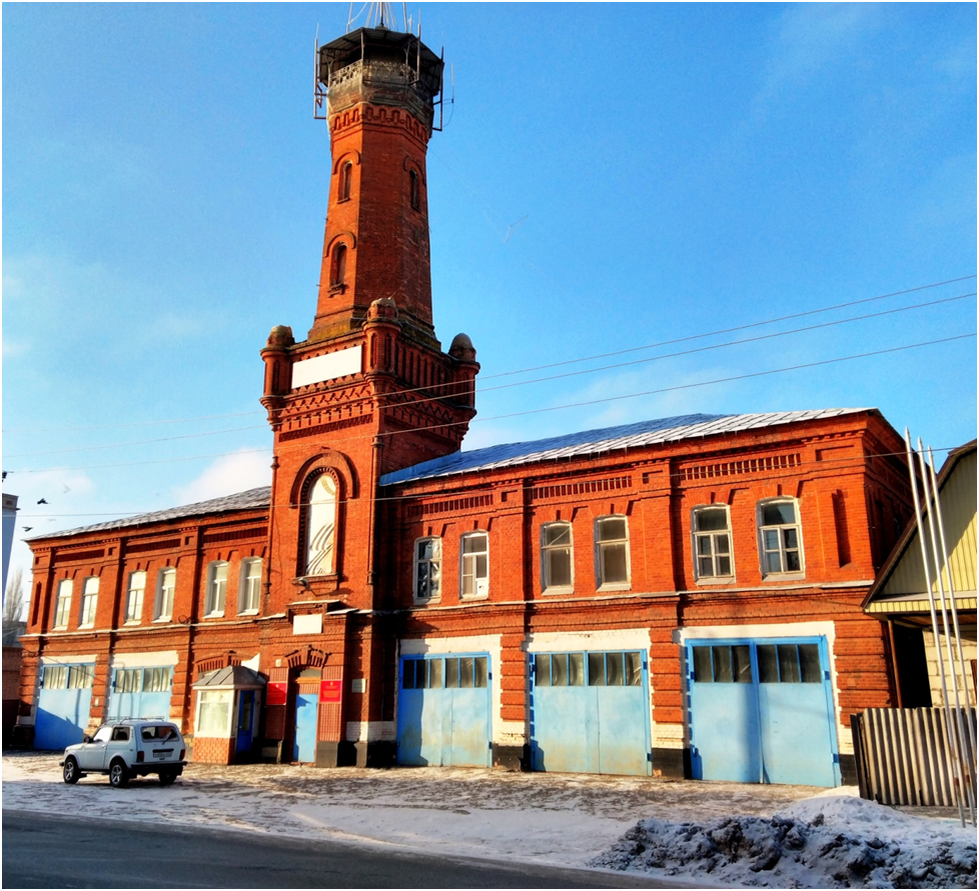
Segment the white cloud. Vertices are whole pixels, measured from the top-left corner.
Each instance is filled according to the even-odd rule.
[[[175,490],[175,505],[188,504],[232,494],[271,484],[270,454],[264,451],[258,452],[242,450],[232,454],[221,457],[208,466],[195,480]]]

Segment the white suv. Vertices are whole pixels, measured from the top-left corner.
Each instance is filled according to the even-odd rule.
[[[61,763],[64,781],[71,785],[89,773],[108,774],[110,782],[114,787],[124,787],[132,777],[158,774],[161,785],[169,785],[184,771],[186,749],[179,728],[171,722],[151,719],[125,719],[101,725],[93,737],[85,736],[83,743],[67,746]]]

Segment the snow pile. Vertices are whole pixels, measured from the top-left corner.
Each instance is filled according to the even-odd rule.
[[[817,797],[796,803],[775,817],[735,816],[704,823],[674,823],[653,818],[637,823],[611,848],[588,865],[637,872],[655,872],[672,876],[753,887],[816,888],[977,888],[977,850],[975,829],[946,821],[928,820],[901,814],[871,802],[849,796]]]

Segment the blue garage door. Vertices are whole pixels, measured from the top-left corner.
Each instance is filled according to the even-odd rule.
[[[826,638],[737,640],[692,640],[687,643],[691,757],[694,778],[730,781],[835,786],[841,782]]]
[[[488,653],[429,657],[404,657],[401,661],[401,677],[398,706],[398,762],[405,765],[491,766],[491,729],[490,666]]]
[[[172,667],[163,667],[118,669],[114,671],[109,700],[108,715],[110,720],[125,718],[160,718],[169,720],[173,672]]]
[[[647,655],[641,651],[615,651],[611,652],[544,653],[531,656],[531,740],[533,768],[537,770],[635,775],[649,775],[651,770]]]
[[[35,723],[34,748],[41,750],[61,750],[67,746],[81,742],[90,718],[90,711],[95,665],[90,664],[45,665],[42,672]]]

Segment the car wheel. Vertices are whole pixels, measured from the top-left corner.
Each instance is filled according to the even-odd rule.
[[[116,761],[111,764],[109,774],[110,784],[117,788],[125,787],[129,781],[129,772],[125,765],[122,761]]]
[[[170,770],[165,771],[161,771],[159,775],[159,780],[161,785],[168,786],[174,783],[177,777],[176,771]]]
[[[68,757],[65,761],[63,767],[63,778],[65,783],[69,784],[73,784],[77,783],[80,777],[80,771],[75,757]]]

